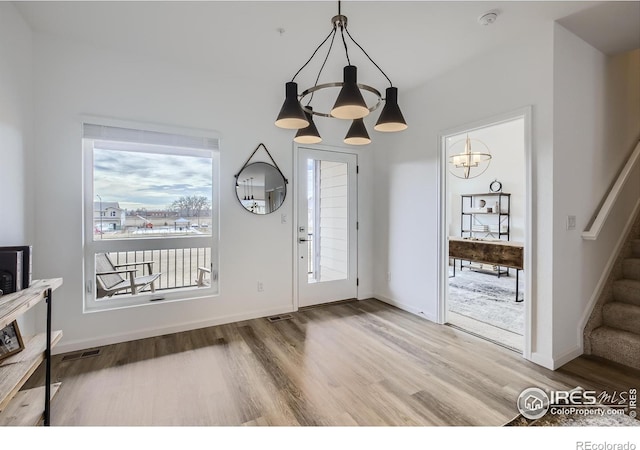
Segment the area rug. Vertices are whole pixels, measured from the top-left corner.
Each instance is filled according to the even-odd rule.
[[[449,310],[459,314],[520,335],[524,335],[524,308],[525,302],[515,302],[516,279],[514,270],[511,270],[511,275],[498,277],[494,275],[477,272],[465,268],[463,271],[457,269],[455,278],[450,270],[448,305]],[[521,275],[518,298],[524,299],[524,283]]]

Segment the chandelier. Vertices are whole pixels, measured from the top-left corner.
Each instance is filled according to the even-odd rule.
[[[306,62],[285,85],[285,100],[276,121],[275,125],[281,128],[299,130],[293,140],[298,143],[312,144],[321,142],[322,140],[313,120],[313,116],[343,119],[353,121],[345,137],[344,142],[351,145],[365,145],[371,142],[363,118],[373,112],[384,102],[384,106],[374,127],[375,131],[386,132],[402,131],[408,127],[397,103],[398,91],[389,78],[360,45],[353,38],[347,28],[347,17],[341,14],[341,2],[338,0],[338,14],[331,19],[332,29]],[[374,87],[357,82],[357,67],[351,64],[346,35],[362,52],[387,80],[390,86],[386,88],[385,97]],[[317,84],[331,52],[338,31],[344,47],[347,64],[343,70],[343,81]],[[295,79],[310,62],[329,39],[329,47],[313,86],[298,94],[298,86]],[[315,93],[330,88],[341,88],[332,108],[329,112],[315,111],[311,105]],[[363,97],[364,90],[368,96],[376,99],[368,105]]]
[[[468,135],[464,141],[464,150],[457,153],[454,152],[464,140],[459,140],[450,147],[450,154],[448,158],[450,165],[450,172],[456,177],[465,179],[474,178],[480,175],[486,171],[490,163],[492,157],[488,147],[483,142],[476,139],[470,139]],[[472,140],[477,142],[484,147],[484,151],[472,151]],[[473,173],[470,171],[474,169]]]

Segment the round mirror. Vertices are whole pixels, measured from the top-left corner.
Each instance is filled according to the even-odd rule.
[[[243,169],[237,177],[236,184],[236,191],[237,197],[241,204],[246,210],[256,214],[262,215],[271,213],[277,210],[284,202],[286,195],[286,182],[280,171],[272,165],[264,162],[256,162],[248,165]]]

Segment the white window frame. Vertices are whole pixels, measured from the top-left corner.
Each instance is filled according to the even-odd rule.
[[[209,287],[189,287],[164,290],[153,293],[146,291],[133,295],[114,296],[109,298],[96,299],[95,260],[95,253],[192,248],[211,248],[212,275],[219,273],[219,234],[220,206],[219,195],[220,177],[219,172],[220,158],[219,133],[212,131],[150,124],[91,116],[81,116],[81,131],[83,151],[83,195],[84,287],[83,313],[90,313],[146,305],[215,297],[219,296],[219,280],[210,283]],[[93,147],[89,139],[84,140],[84,124],[132,129],[136,130],[212,139],[217,140],[218,144],[217,149],[211,151],[212,165],[211,236],[192,236],[113,239],[98,240],[94,238],[94,204],[95,194],[93,184]]]

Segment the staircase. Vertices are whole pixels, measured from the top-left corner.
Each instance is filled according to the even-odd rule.
[[[590,320],[591,327],[585,328],[585,352],[640,370],[640,232],[640,220],[636,220],[633,230],[621,257],[617,268],[612,272],[612,278],[608,284],[608,293],[604,294],[603,300],[594,311]]]

